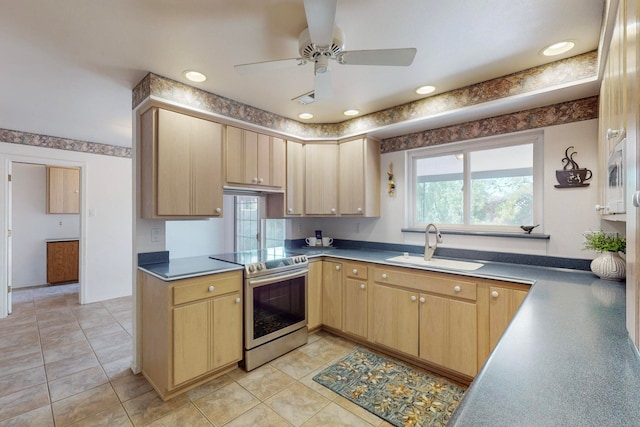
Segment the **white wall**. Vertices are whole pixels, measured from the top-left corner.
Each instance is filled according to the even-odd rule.
[[[12,163],[12,171],[12,286],[16,288],[46,284],[46,246],[45,239],[64,238],[79,238],[80,234],[79,214],[46,214],[47,181],[45,164]]]
[[[81,234],[80,259],[81,303],[88,303],[132,294],[132,164],[131,159],[30,146],[0,142],[0,173],[6,174],[10,163],[14,161],[34,163],[42,163],[81,167]],[[6,206],[8,202],[7,186],[3,184],[0,188],[0,199],[3,203],[0,212],[0,223],[7,225]],[[4,295],[6,291],[6,274],[0,276],[0,317],[6,310]],[[0,271],[6,271],[7,248],[6,240],[2,239],[0,246]]]
[[[445,235],[443,247],[588,259],[592,258],[592,253],[582,251],[583,233],[589,230],[597,230],[601,227],[599,215],[593,209],[598,200],[597,119],[544,128],[544,228],[535,230],[552,236],[549,240],[540,240],[509,238]],[[381,155],[381,218],[304,218],[292,220],[289,238],[296,239],[311,236],[316,229],[322,229],[325,236],[344,239],[417,245],[424,245],[424,233],[401,233],[405,215],[405,152],[394,152]],[[555,171],[563,166],[561,162],[565,149],[572,145],[577,154],[574,158],[581,166],[592,170],[594,174],[588,187],[565,189],[558,189],[553,186],[557,183]],[[396,187],[396,196],[392,198],[387,195],[387,171],[392,162]]]

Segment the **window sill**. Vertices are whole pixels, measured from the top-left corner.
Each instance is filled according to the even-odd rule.
[[[517,232],[492,232],[474,231],[452,230],[445,230],[439,229],[440,233],[444,235],[463,235],[485,237],[517,238],[530,239],[539,239],[546,240],[550,239],[550,234],[534,233],[529,234],[524,232],[519,233]],[[424,234],[425,230],[422,228],[402,228],[401,231],[408,233],[419,233]]]

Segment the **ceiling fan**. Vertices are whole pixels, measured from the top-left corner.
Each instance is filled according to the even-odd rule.
[[[335,17],[337,0],[304,0],[304,5],[308,28],[302,31],[298,39],[300,57],[236,65],[235,70],[241,74],[280,69],[294,65],[314,64],[314,99],[326,99],[332,96],[332,88],[329,62],[333,60],[342,65],[370,65],[393,66],[407,66],[411,65],[417,51],[415,48],[408,48],[344,51],[344,34],[335,24]]]

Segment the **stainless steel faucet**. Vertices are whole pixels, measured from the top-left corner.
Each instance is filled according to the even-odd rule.
[[[427,261],[431,260],[432,257],[435,252],[438,243],[442,243],[442,236],[435,224],[431,223],[426,226],[425,233],[425,243],[424,260]],[[436,240],[434,245],[432,246],[429,241],[429,233],[430,228],[434,229]]]

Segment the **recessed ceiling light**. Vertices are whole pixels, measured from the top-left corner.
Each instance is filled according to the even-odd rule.
[[[422,86],[416,89],[416,93],[419,94],[423,95],[428,94],[434,92],[436,88],[435,87],[430,85],[425,85],[427,86]]]
[[[197,71],[189,70],[183,72],[183,74],[188,80],[199,83],[204,82],[207,78],[205,75]]]
[[[545,48],[542,52],[543,55],[548,56],[553,56],[562,54],[567,52],[571,50],[575,45],[575,43],[571,41],[563,41],[561,42],[555,43]]]
[[[345,111],[344,112],[343,114],[347,116],[354,116],[359,114],[359,110],[353,109],[349,109]]]
[[[313,114],[309,113],[301,113],[297,116],[301,119],[306,120],[310,119],[314,117]]]

